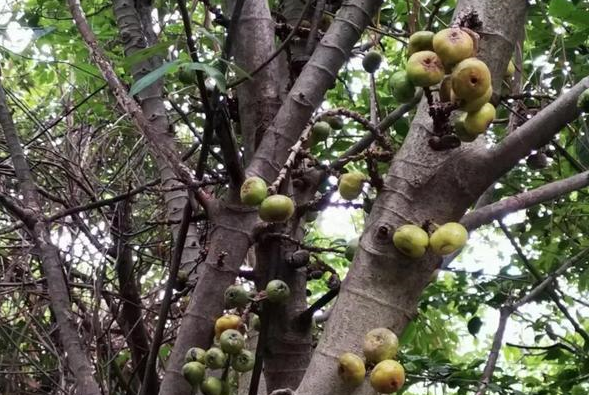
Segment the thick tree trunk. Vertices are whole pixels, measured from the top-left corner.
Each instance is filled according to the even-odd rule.
[[[394,248],[391,241],[392,232],[399,226],[408,223],[422,224],[429,219],[439,224],[459,220],[465,211],[493,180],[478,173],[484,171],[477,163],[477,154],[484,150],[481,143],[464,145],[452,151],[432,151],[427,142],[432,125],[427,109],[426,103],[422,103],[403,146],[395,157],[385,180],[384,188],[375,202],[360,242],[360,246],[345,280],[323,335],[297,394],[301,395],[322,394],[373,394],[367,381],[357,389],[346,387],[337,376],[337,358],[342,352],[351,351],[361,354],[361,345],[364,334],[375,327],[388,327],[399,335],[414,316],[422,290],[428,284],[431,272],[439,265],[441,259],[429,252],[420,260],[412,261],[400,255]],[[470,7],[478,12],[484,24],[479,56],[487,63],[492,72],[495,91],[497,92],[517,35],[518,28],[524,22],[526,3],[518,0],[465,0],[458,3],[457,13]]]

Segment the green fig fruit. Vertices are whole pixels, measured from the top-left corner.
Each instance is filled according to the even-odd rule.
[[[365,71],[369,73],[373,73],[377,71],[380,66],[382,59],[382,58],[381,54],[375,51],[369,51],[364,57],[362,61],[362,65]]]
[[[504,77],[506,79],[511,79],[515,73],[516,69],[515,67],[515,63],[510,58]]]
[[[342,118],[338,116],[323,116],[321,120],[326,122],[330,125],[333,130],[339,130],[343,129],[344,125],[344,122]]]
[[[314,124],[311,130],[311,141],[313,145],[317,144],[318,142],[325,141],[330,135],[332,131],[330,124],[324,121],[319,121]]]
[[[357,198],[361,194],[364,182],[366,178],[364,174],[360,172],[350,172],[344,174],[339,178],[338,185],[338,190],[341,197],[346,200],[353,200]]]
[[[213,347],[206,351],[205,358],[205,363],[208,368],[213,369],[218,369],[223,368],[227,360],[227,356],[221,349],[216,347]]]
[[[261,327],[261,323],[260,318],[257,314],[252,314],[250,321],[250,327],[254,330],[256,331],[260,331]]]
[[[240,352],[244,348],[245,344],[245,340],[243,336],[239,331],[232,329],[228,329],[222,333],[219,340],[222,351],[227,354],[236,354]]]
[[[430,246],[433,252],[438,255],[448,255],[458,250],[466,245],[468,238],[468,233],[465,227],[459,223],[453,222],[449,222],[437,228],[430,237]]]
[[[223,383],[220,379],[216,377],[211,376],[206,378],[203,382],[200,387],[201,391],[204,395],[221,395],[223,387]]]
[[[240,192],[240,196],[242,203],[251,206],[255,206],[260,204],[267,196],[267,187],[266,182],[262,179],[258,177],[250,177],[245,180],[241,187]]]
[[[391,76],[390,83],[390,87],[392,94],[399,102],[404,103],[411,101],[415,95],[416,90],[412,83],[408,79],[406,71],[402,70],[398,71]]]
[[[370,383],[374,390],[379,393],[388,394],[398,391],[404,385],[405,379],[405,372],[403,366],[395,360],[383,360],[376,365],[372,371],[370,377]]]
[[[491,86],[491,74],[486,64],[482,61],[476,58],[469,58],[460,62],[454,69],[452,73],[452,89],[457,98],[469,101],[474,100],[486,94]]]
[[[440,59],[435,52],[429,51],[422,51],[412,54],[407,63],[406,70],[408,79],[414,86],[427,87],[440,83],[444,77],[445,73],[443,65]]]
[[[239,354],[235,355],[232,361],[232,366],[235,371],[242,373],[250,371],[253,369],[255,362],[255,355],[251,351],[243,349]]]
[[[444,29],[436,33],[433,38],[433,49],[440,58],[446,67],[450,67],[473,55],[474,49],[474,43],[471,36],[466,32],[459,28],[452,27],[450,28]]]
[[[577,101],[577,105],[578,107],[581,111],[589,113],[589,89],[585,89],[579,96]]]
[[[469,134],[465,127],[464,122],[468,114],[466,112],[462,112],[457,116],[453,118],[452,123],[455,134],[457,135],[462,142],[471,142],[475,140],[478,136],[478,134]]]
[[[185,379],[190,383],[192,387],[196,387],[203,381],[205,373],[205,366],[199,362],[193,361],[184,364],[182,368],[182,374]]]
[[[377,363],[384,360],[395,358],[398,348],[398,338],[392,331],[386,328],[374,328],[365,335],[363,345],[363,352],[368,362]]]
[[[415,225],[410,224],[404,225],[398,228],[393,235],[393,242],[396,248],[405,255],[411,258],[419,258],[424,255],[429,244],[429,235],[420,227]]]
[[[484,133],[495,118],[496,112],[495,108],[491,103],[485,103],[477,112],[468,113],[464,121],[464,126],[468,134],[475,135]]]
[[[266,222],[285,222],[293,216],[295,209],[293,201],[287,196],[278,194],[276,195],[272,195],[263,200],[259,209],[259,215],[262,220]]]
[[[352,386],[358,386],[363,383],[366,374],[366,370],[364,362],[360,357],[350,352],[345,352],[339,356],[338,361],[338,374],[344,382]]]
[[[493,92],[492,86],[491,88],[490,86],[486,93],[480,97],[473,100],[465,100],[456,98],[454,94],[452,94],[452,101],[458,104],[460,110],[465,111],[469,113],[475,112],[481,109],[484,105],[488,103],[492,96]]]
[[[434,33],[430,31],[417,31],[410,36],[407,48],[407,55],[410,56],[415,53],[421,51],[433,51],[433,43]]]
[[[203,348],[193,347],[188,350],[185,355],[185,363],[194,362],[199,362],[202,364],[206,363],[205,362],[205,356],[206,352]]]
[[[218,338],[225,330],[232,329],[238,329],[242,325],[242,321],[240,317],[236,315],[232,314],[227,314],[217,319],[215,323],[215,337]]]
[[[352,238],[348,243],[346,247],[345,254],[345,258],[350,261],[353,261],[353,259],[358,248],[359,244],[359,238]]]
[[[239,285],[232,285],[227,288],[224,294],[225,307],[229,309],[236,308],[244,308],[249,302],[249,295],[243,286]]]
[[[268,283],[265,290],[267,295],[267,298],[270,302],[278,304],[284,303],[290,296],[290,289],[286,283],[281,280],[276,279],[269,282]]]

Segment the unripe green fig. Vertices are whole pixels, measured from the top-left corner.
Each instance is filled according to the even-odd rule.
[[[465,112],[463,112],[453,119],[452,123],[455,134],[457,135],[462,142],[472,142],[477,138],[479,134],[469,134],[465,127],[464,122],[468,114]]]
[[[324,141],[328,138],[332,131],[330,124],[324,121],[319,121],[314,124],[311,131],[311,141],[313,145],[319,142]]]
[[[406,71],[400,70],[395,73],[391,76],[390,83],[390,87],[392,94],[398,101],[402,103],[409,102],[415,95],[415,88],[412,83],[408,79]]]
[[[287,196],[278,194],[276,195],[272,195],[263,200],[259,209],[259,215],[262,220],[266,222],[286,222],[294,213],[295,209],[293,201]]]
[[[430,237],[430,246],[433,252],[438,255],[448,255],[458,250],[466,245],[468,238],[468,233],[465,227],[459,223],[453,222],[449,222],[437,228]]]
[[[371,374],[370,379],[371,385],[376,392],[386,394],[398,391],[404,385],[405,379],[405,372],[403,366],[395,360],[384,360],[376,365]]]
[[[259,177],[250,177],[245,180],[241,187],[240,193],[241,202],[249,206],[255,206],[261,204],[267,196],[267,186],[265,181]]]
[[[333,130],[339,130],[343,129],[344,125],[344,122],[342,118],[338,116],[323,116],[321,120],[326,122],[330,125]]]
[[[486,64],[482,61],[476,58],[469,58],[460,62],[454,69],[452,73],[452,89],[457,98],[468,101],[474,100],[486,94],[491,85],[491,74]]]
[[[248,293],[243,286],[239,285],[232,285],[227,288],[224,294],[225,307],[229,309],[234,308],[244,308],[249,302],[249,297]]]
[[[278,304],[284,303],[290,295],[290,289],[286,283],[281,280],[276,279],[271,281],[267,284],[265,291],[267,295],[267,298],[270,302]]]
[[[369,73],[373,73],[377,71],[380,66],[382,59],[382,58],[381,54],[375,51],[369,51],[364,57],[362,61],[362,65],[365,71]]]
[[[464,126],[468,134],[475,135],[484,133],[495,118],[496,112],[495,107],[489,103],[485,103],[477,112],[468,113],[464,121]]]
[[[347,352],[340,355],[338,359],[338,374],[344,382],[352,386],[359,386],[364,380],[366,373],[366,369],[363,360],[358,356],[350,352]]]
[[[422,51],[412,54],[408,61],[406,68],[407,76],[409,80],[414,86],[427,87],[440,83],[444,77],[445,74],[444,67],[440,59],[435,52],[429,51]]]
[[[429,244],[429,235],[420,227],[415,225],[410,224],[404,225],[398,228],[393,235],[393,242],[396,248],[405,255],[411,258],[419,258],[424,255]]]
[[[200,389],[204,395],[221,395],[223,387],[222,381],[216,377],[210,376],[205,379],[201,385]]]
[[[506,79],[510,79],[514,75],[516,70],[514,62],[510,58],[504,77]]]
[[[346,247],[345,254],[345,258],[350,261],[352,261],[358,248],[359,244],[359,238],[352,238],[348,243]]]
[[[433,51],[433,43],[434,33],[430,31],[418,31],[410,36],[407,48],[407,55],[410,56],[415,53],[421,51]]]
[[[222,333],[219,340],[222,351],[228,354],[236,354],[240,352],[244,348],[245,344],[245,340],[243,336],[239,331],[232,329],[228,329]]]
[[[577,101],[577,105],[580,110],[584,112],[588,112],[589,114],[589,89],[585,89],[579,96]]]
[[[344,174],[339,178],[338,185],[338,191],[341,197],[346,200],[353,200],[357,198],[361,194],[364,182],[366,178],[364,174],[360,172],[350,172]]]
[[[261,323],[260,318],[257,314],[252,314],[250,321],[250,327],[254,330],[256,331],[260,331],[261,327]]]
[[[460,28],[447,28],[436,33],[433,38],[433,49],[440,58],[446,67],[450,67],[469,57],[473,56],[474,48],[474,43],[470,35]]]
[[[242,325],[242,321],[240,317],[236,315],[232,314],[227,314],[217,319],[215,323],[215,337],[218,338],[225,330],[232,329],[238,329]]]
[[[203,348],[193,347],[188,350],[185,355],[185,363],[194,362],[199,362],[202,364],[206,363],[205,362],[205,356],[206,352]]]
[[[363,345],[363,352],[368,362],[377,363],[387,359],[395,358],[398,348],[398,338],[392,331],[387,328],[374,328],[365,335]]]
[[[185,379],[190,383],[192,387],[196,387],[203,381],[205,374],[205,366],[199,362],[193,361],[184,364],[182,368],[182,374]]]
[[[206,351],[205,358],[205,363],[208,368],[213,369],[218,369],[223,368],[227,360],[227,356],[221,349],[216,347],[213,347]]]
[[[493,92],[492,86],[491,88],[490,86],[486,93],[480,97],[473,100],[467,100],[456,98],[452,91],[452,101],[456,103],[462,111],[465,111],[469,113],[475,112],[479,110],[487,103],[488,103],[492,96]]]
[[[241,373],[250,371],[253,369],[255,362],[255,355],[251,351],[243,349],[239,354],[234,356],[232,362],[232,366],[234,370]]]

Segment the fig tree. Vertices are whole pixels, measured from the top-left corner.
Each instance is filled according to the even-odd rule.
[[[249,302],[249,297],[248,293],[243,286],[239,285],[232,285],[227,288],[224,294],[225,307],[230,309],[233,308],[244,308]]]
[[[228,314],[221,317],[216,320],[215,325],[215,337],[219,337],[224,331],[229,329],[233,329],[237,330],[242,325],[242,321],[240,317],[236,315],[232,314]]]
[[[430,237],[430,246],[435,254],[440,255],[447,255],[451,254],[464,246],[468,239],[468,233],[465,227],[459,223],[453,222],[449,222],[437,228]]]
[[[376,392],[386,394],[398,391],[404,385],[405,379],[405,372],[403,366],[395,360],[383,360],[376,365],[371,374],[370,379],[371,385]]]
[[[338,185],[338,191],[341,197],[346,200],[353,200],[357,198],[362,192],[363,184],[366,178],[364,174],[360,172],[350,172],[344,174],[339,178]]]
[[[514,62],[510,58],[504,77],[506,79],[510,79],[514,75],[516,70]]]
[[[403,103],[408,102],[415,96],[415,88],[412,83],[408,79],[406,71],[402,70],[398,71],[391,76],[390,83],[390,87],[392,94],[398,101]]]
[[[420,51],[433,51],[433,43],[434,33],[430,31],[417,31],[410,36],[407,48],[407,52],[408,56]]]
[[[469,34],[460,28],[447,28],[436,33],[433,38],[433,49],[440,58],[445,66],[450,67],[467,58],[473,56],[474,46],[473,40]]]
[[[267,295],[267,298],[270,302],[278,304],[284,303],[290,295],[290,289],[286,283],[281,280],[276,279],[269,282],[268,283],[265,290]]]
[[[206,352],[203,348],[193,347],[188,350],[185,355],[185,361],[186,363],[193,362],[199,362],[204,365],[205,359],[204,359]]]
[[[459,99],[452,95],[452,101],[458,104],[459,108],[463,111],[469,112],[469,113],[478,111],[486,104],[488,103],[492,96],[493,92],[492,86],[491,88],[490,86],[486,93],[480,97],[473,100],[467,100]]]
[[[249,206],[255,206],[260,204],[267,196],[267,186],[265,181],[259,177],[250,177],[245,180],[241,187],[240,193],[241,202]]]
[[[240,353],[234,356],[232,360],[232,366],[235,371],[242,373],[250,371],[253,369],[255,362],[255,355],[251,351],[243,349]]]
[[[330,124],[324,121],[319,121],[314,124],[311,130],[311,141],[313,145],[317,144],[319,142],[324,141],[328,138],[332,131]]]
[[[185,379],[190,383],[192,387],[196,387],[203,381],[205,373],[205,366],[199,362],[193,361],[184,364],[182,368],[182,374]]]
[[[452,73],[452,89],[457,98],[469,101],[474,100],[486,94],[491,84],[491,74],[486,64],[482,61],[476,58],[469,58],[460,62],[454,69]]]
[[[362,65],[365,71],[369,73],[373,73],[377,71],[380,66],[382,59],[382,58],[381,54],[375,51],[371,51],[367,53],[366,54],[362,61]]]
[[[490,103],[485,103],[477,112],[468,113],[464,120],[464,126],[466,131],[471,135],[476,135],[484,133],[495,118],[496,112],[495,107]]]
[[[286,222],[294,213],[295,209],[293,201],[288,196],[277,194],[267,197],[261,204],[259,210],[259,215],[262,220],[266,222]]]
[[[227,359],[227,355],[219,348],[215,347],[211,347],[210,349],[206,351],[205,358],[205,363],[208,368],[213,369],[218,369],[223,368]]]
[[[220,379],[216,377],[210,376],[205,379],[202,383],[200,387],[201,391],[204,395],[221,395],[223,387],[223,383]]]
[[[427,87],[440,83],[444,77],[445,74],[444,67],[440,59],[434,51],[422,51],[412,54],[407,63],[406,70],[408,79],[414,86]]]
[[[222,333],[219,340],[222,351],[228,354],[236,354],[240,352],[244,348],[245,344],[245,340],[243,336],[239,331],[232,329],[228,329]]]
[[[343,119],[341,117],[337,116],[323,116],[321,120],[326,122],[330,125],[333,130],[339,130],[343,129],[344,125]]]
[[[368,362],[377,363],[384,360],[393,358],[396,356],[398,348],[398,338],[392,331],[386,328],[377,328],[371,330],[365,335],[363,345],[363,352]]]
[[[352,386],[359,386],[364,380],[366,373],[364,362],[360,357],[350,352],[347,352],[340,355],[338,359],[338,374],[344,382]]]
[[[407,224],[398,228],[393,235],[393,243],[398,250],[405,255],[411,258],[419,258],[424,255],[429,244],[429,235],[421,227],[411,224]]]

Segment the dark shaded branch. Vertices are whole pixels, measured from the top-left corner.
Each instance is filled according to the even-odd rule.
[[[500,317],[498,327],[495,333],[490,353],[480,381],[480,384],[478,389],[476,395],[484,395],[492,378],[495,369],[502,343],[508,319],[513,311],[514,310],[510,307],[505,306],[500,309]]]
[[[323,295],[305,311],[299,315],[298,319],[299,323],[304,324],[310,324],[313,316],[315,313],[325,306],[338,295],[339,291],[339,287],[334,289],[331,289]]]

